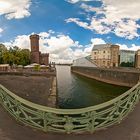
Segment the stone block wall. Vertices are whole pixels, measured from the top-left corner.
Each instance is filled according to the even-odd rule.
[[[82,75],[96,80],[111,84],[122,86],[133,87],[134,85],[138,83],[140,75],[140,71],[134,70],[119,69],[115,69],[111,68],[113,69],[98,68],[76,67],[71,67],[71,71],[80,75]]]

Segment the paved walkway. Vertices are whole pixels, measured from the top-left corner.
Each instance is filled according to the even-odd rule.
[[[79,135],[69,134],[71,135],[63,134],[59,134],[45,133],[20,124],[15,121],[3,108],[0,104],[0,140],[58,140],[56,139],[61,140],[140,140],[140,102],[135,108],[135,109],[126,119],[121,122],[121,124],[110,127],[108,129],[95,132],[94,134],[85,134]]]
[[[51,77],[49,78],[48,78],[44,76],[25,76],[7,75],[0,75],[0,84],[1,84],[14,93],[19,96],[25,99],[35,103],[43,105],[47,105],[48,103],[48,96],[50,95],[50,91],[52,79]]]

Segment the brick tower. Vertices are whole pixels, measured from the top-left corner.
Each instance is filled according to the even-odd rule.
[[[39,35],[35,34],[30,36],[31,50],[31,63],[35,63],[39,64],[48,65],[49,63],[49,54],[47,53],[42,54],[39,50]]]
[[[39,35],[35,34],[30,36],[31,50],[31,63],[36,63],[40,64],[40,58],[39,45]]]

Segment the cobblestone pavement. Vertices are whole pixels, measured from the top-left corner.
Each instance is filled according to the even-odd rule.
[[[4,110],[2,106],[0,106],[0,140],[58,140],[56,139],[63,140],[140,140],[140,103],[139,103],[133,112],[129,114],[129,116],[119,124],[108,128],[104,130],[98,131],[93,134],[80,134],[82,135],[67,134],[45,133],[31,128],[18,123]]]

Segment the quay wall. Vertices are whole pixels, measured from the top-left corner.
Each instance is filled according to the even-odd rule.
[[[26,71],[21,71],[23,72],[14,71],[16,72],[12,71],[8,72],[4,71],[0,71],[0,75],[13,75],[26,76],[47,76],[45,77],[50,76],[56,76],[56,72],[31,72],[29,71],[30,72]]]
[[[125,69],[125,68],[120,69],[114,68],[110,69],[104,68],[85,67],[80,67],[72,66],[71,69],[72,72],[80,75],[85,76],[89,78],[95,79],[96,80],[107,83],[121,86],[132,87],[138,83],[140,75],[140,71],[136,70],[132,69],[134,70]]]
[[[57,106],[57,86],[56,82],[57,84],[56,77],[56,71],[52,72],[35,72],[27,71],[17,72],[19,71],[14,72],[12,71],[8,72],[0,71],[0,79],[2,75],[6,76],[4,75],[17,76],[21,76],[32,77],[30,76],[42,77],[40,76],[48,78],[48,82],[47,83],[49,87],[49,88],[48,90],[46,86],[46,89],[44,90],[44,94],[43,96],[45,97],[46,97],[47,105],[48,107],[52,107],[56,108]],[[44,100],[41,100],[42,99],[42,95],[41,97],[40,95],[41,99],[39,99],[40,103],[40,104],[44,103]],[[29,85],[25,84],[30,87],[31,86],[33,85]],[[3,84],[1,83],[0,83],[1,86]],[[39,88],[37,87],[32,87],[35,88]],[[48,97],[45,96],[46,95],[48,95]],[[19,92],[18,89],[17,92]],[[32,93],[31,96],[33,95]],[[10,86],[10,83],[9,84]],[[22,89],[22,86],[21,87]]]

